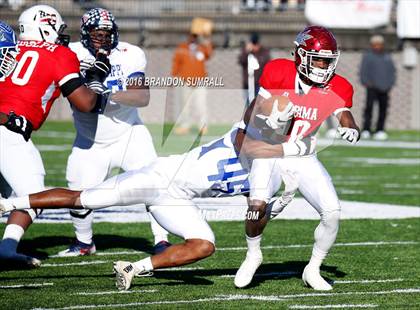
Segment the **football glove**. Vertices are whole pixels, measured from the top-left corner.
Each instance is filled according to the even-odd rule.
[[[255,120],[257,126],[261,128],[265,127],[265,126],[270,128],[276,130],[278,134],[285,134],[288,128],[288,124],[290,125],[288,121],[293,117],[294,111],[294,106],[292,102],[289,102],[283,111],[279,111],[277,107],[277,101],[273,103],[273,107],[270,115],[268,116],[261,114],[257,114]]]
[[[108,58],[106,53],[100,52],[99,52],[92,66],[85,71],[85,77],[88,83],[89,81],[95,80],[100,82],[104,81],[111,71],[111,66]]]
[[[96,80],[91,80],[91,81],[86,83],[85,85],[94,92],[99,95],[107,95],[112,91],[109,89],[102,83]]]
[[[360,137],[358,130],[357,130],[353,128],[344,127],[340,127],[339,126],[338,131],[341,136],[343,140],[345,140],[354,145],[355,144],[359,141]]]
[[[9,129],[9,130],[22,135],[26,142],[29,140],[33,129],[33,125],[23,116],[17,115],[13,112],[10,112],[8,116],[7,122],[4,125],[5,127]]]

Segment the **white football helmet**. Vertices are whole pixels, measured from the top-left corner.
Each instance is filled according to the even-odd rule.
[[[61,16],[57,10],[50,6],[46,5],[35,5],[22,12],[18,20],[20,33],[19,38],[21,40],[28,40],[45,41],[51,43],[59,43],[60,36],[66,27],[66,25],[63,21]]]

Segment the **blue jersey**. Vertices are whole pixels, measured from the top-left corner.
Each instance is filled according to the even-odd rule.
[[[182,155],[176,155],[165,158],[160,158],[157,163],[156,168],[165,173],[165,175],[171,179],[171,189],[177,191],[181,191],[187,194],[189,198],[202,197],[215,197],[232,196],[249,192],[249,184],[248,179],[250,168],[250,164],[247,159],[240,158],[234,147],[234,141],[239,127],[233,127],[229,132],[222,137],[206,144],[195,148],[189,152]]]

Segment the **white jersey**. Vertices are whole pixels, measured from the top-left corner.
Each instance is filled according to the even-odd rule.
[[[181,155],[175,155],[164,158],[159,158],[154,165],[159,172],[166,175],[169,180],[169,192],[174,196],[181,197],[187,194],[187,198],[204,197],[211,197],[232,196],[249,192],[249,184],[248,179],[250,168],[250,163],[248,160],[238,156],[233,144],[238,128],[235,126],[221,138],[195,148],[189,152]]]
[[[116,141],[135,124],[143,124],[139,117],[137,108],[123,105],[110,101],[107,104],[103,114],[91,113],[82,113],[73,108],[73,113],[74,121],[77,132],[76,145],[94,141],[98,143],[112,143]],[[109,56],[111,67],[111,72],[104,82],[105,85],[114,92],[126,89],[127,78],[140,74],[144,74],[147,62],[145,55],[142,49],[136,46],[121,41],[116,48],[112,50]],[[84,64],[92,64],[95,58],[80,42],[76,42],[69,45],[72,51],[76,53],[81,64],[82,69]]]

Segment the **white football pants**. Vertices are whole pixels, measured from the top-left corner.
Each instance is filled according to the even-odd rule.
[[[325,255],[334,243],[338,232],[339,225],[340,203],[328,172],[314,154],[310,156],[264,159],[254,159],[252,165],[250,176],[250,198],[267,202],[280,188],[282,181],[282,173],[286,176],[285,181],[287,190],[290,191],[290,187],[296,187],[313,208],[314,207],[321,217],[321,221],[315,231],[315,241],[314,248],[322,251]],[[286,183],[293,183],[292,186]]]
[[[177,186],[171,179],[171,172],[167,172],[164,166],[172,159],[164,158],[148,166],[136,171],[129,171],[120,175],[112,177],[94,188],[83,191],[81,195],[81,203],[87,209],[94,209],[103,208],[116,205],[134,205],[144,203],[160,225],[170,232],[185,239],[200,239],[207,240],[214,243],[214,235],[211,229],[202,216],[199,209],[193,203],[190,196]],[[178,160],[183,158],[178,156],[176,164],[180,165]]]
[[[30,139],[27,143],[22,136],[9,130],[3,126],[0,126],[0,173],[3,179],[0,183],[0,193],[6,197],[13,193],[15,196],[21,196],[39,192],[45,190],[44,183],[45,171],[41,157],[39,152]],[[36,216],[35,211],[31,210],[29,212],[33,221]]]
[[[154,161],[157,157],[151,136],[145,125],[135,125],[119,138],[117,142],[108,144],[98,143],[94,143],[90,148],[86,149],[80,147],[76,144],[73,148],[68,160],[66,176],[69,188],[73,190],[81,190],[93,187],[104,181],[114,168],[120,168],[126,171],[135,170],[145,166]],[[89,213],[85,210],[72,210],[71,212],[74,225],[76,226],[76,237],[83,242],[92,240],[92,233],[93,214]],[[168,233],[157,225],[152,217],[151,218],[154,233],[165,235]]]

